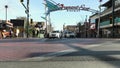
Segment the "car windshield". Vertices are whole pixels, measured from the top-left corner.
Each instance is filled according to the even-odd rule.
[[[52,33],[59,33],[59,31],[52,31]]]
[[[68,32],[70,34],[74,32]]]
[[[120,68],[120,0],[0,0],[0,68]]]

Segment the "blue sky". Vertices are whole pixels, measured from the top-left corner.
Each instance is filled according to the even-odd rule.
[[[56,11],[51,13],[51,22],[53,27],[58,30],[58,29],[61,30],[63,26],[64,22],[66,26],[67,25],[75,25],[79,22],[83,22],[85,19],[87,14],[88,18],[92,13],[91,12],[83,11],[82,10],[79,12],[68,12],[64,10],[65,11],[61,10],[63,11]],[[0,3],[0,19],[5,19],[5,9],[4,7],[7,3],[8,7],[8,19],[15,19],[16,17],[25,16],[26,16],[24,7],[21,5],[20,0],[1,0]],[[45,12],[44,9],[44,5],[42,3],[45,1],[41,0],[30,0],[30,18],[33,18],[34,21],[43,21],[45,20],[41,18],[41,16],[45,16],[44,13]],[[93,9],[97,9],[98,11],[99,1],[100,0],[52,0],[56,2],[56,3],[60,3],[65,5],[66,6],[76,6],[80,5],[78,6],[85,4],[86,7],[89,7]],[[102,4],[103,3],[107,1],[109,0],[103,0]],[[25,5],[26,3],[26,1],[28,0],[24,0]]]

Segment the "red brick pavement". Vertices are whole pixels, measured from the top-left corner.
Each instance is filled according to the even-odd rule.
[[[42,43],[35,42],[37,43],[33,42],[24,42],[22,43],[0,43],[0,59],[1,61],[16,60],[27,58],[34,57],[34,55],[38,56],[49,53],[54,52],[60,51],[68,49],[69,49],[71,48],[63,45],[65,44],[58,44],[58,43],[56,44]],[[38,55],[35,54],[40,54]]]
[[[98,41],[100,40],[92,39],[94,40],[89,39],[85,41],[80,39],[75,39],[71,40],[67,40],[69,41],[62,40],[61,42],[57,41],[59,42],[54,42],[54,39],[51,43],[50,41],[46,42],[42,42],[36,41],[38,42],[34,41],[36,42],[4,42],[0,43],[0,61],[16,60],[24,59],[27,58],[36,57],[49,53],[56,52],[64,50],[70,49],[72,48],[68,46],[71,45],[79,47],[84,46],[91,44],[100,43],[102,43]]]

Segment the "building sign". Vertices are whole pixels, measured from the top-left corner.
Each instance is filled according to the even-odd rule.
[[[64,4],[61,4],[59,5],[62,10],[73,11],[78,11],[82,10],[89,11],[90,8],[85,6],[86,5],[76,6],[64,6]]]
[[[6,24],[6,26],[13,28],[13,23],[12,23],[9,21],[7,21]]]
[[[92,25],[91,23],[90,29],[93,29],[91,30],[95,29],[95,23],[93,23]]]
[[[13,25],[14,26],[24,26],[24,20],[18,19],[11,19],[10,21]]]

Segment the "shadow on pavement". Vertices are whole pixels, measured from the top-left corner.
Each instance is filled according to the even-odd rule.
[[[42,53],[38,52],[34,52],[36,53],[31,53],[26,56],[26,57],[30,58],[43,56],[43,55],[48,54],[53,52],[40,52]]]
[[[87,49],[82,48],[77,46],[75,46],[69,43],[66,43],[66,46],[73,48],[77,50],[78,50],[78,51],[71,53],[70,53],[63,55],[54,57],[50,59],[44,60],[45,61],[51,61],[49,62],[56,61],[100,61],[105,62],[109,64],[113,65],[118,68],[120,67],[120,64],[118,63],[114,63],[114,61],[120,61],[120,56],[116,57],[110,56],[113,55],[120,55],[120,51],[94,51]]]

